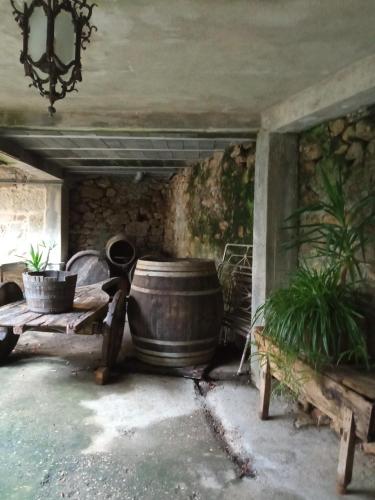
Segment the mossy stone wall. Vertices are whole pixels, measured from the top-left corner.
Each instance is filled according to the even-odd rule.
[[[321,124],[301,134],[300,139],[299,199],[301,207],[323,198],[324,194],[317,170],[318,165],[323,165],[331,176],[337,175],[337,166],[341,169],[346,180],[345,185],[345,191],[349,204],[354,202],[374,191],[375,187],[375,114],[370,110],[363,110],[357,113],[341,117],[335,120]],[[366,249],[366,259],[365,272],[369,286],[375,290],[375,250],[374,245],[369,245]],[[302,245],[299,254],[300,260],[304,260],[313,265],[319,265],[319,260],[315,256],[313,250],[307,245]],[[306,223],[324,220],[322,214],[317,212],[305,216],[302,222]]]
[[[216,153],[210,158],[185,169],[182,173],[176,175],[171,181],[168,192],[168,204],[164,245],[166,251],[177,257],[196,257],[220,259],[226,243],[252,244],[255,153],[255,142],[250,142],[246,144],[232,146],[223,153]]]

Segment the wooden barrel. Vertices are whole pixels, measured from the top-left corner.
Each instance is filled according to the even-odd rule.
[[[141,255],[137,260],[136,258],[128,272],[129,282],[131,283],[133,279],[138,260],[151,260],[162,261],[164,258],[161,253],[155,254],[157,253],[152,253],[154,254],[147,254]]]
[[[223,298],[214,262],[209,260],[187,259],[171,259],[169,260],[138,260],[131,287],[128,305],[128,319],[137,358],[153,365],[176,367],[196,365],[208,362],[213,356],[218,342],[223,311]]]
[[[87,250],[85,251],[81,251],[73,255],[66,265],[66,270],[77,275],[77,286],[82,286],[94,284],[107,279],[110,277],[110,269],[108,264],[101,252],[94,250]]]
[[[127,269],[131,265],[134,260],[136,255],[136,251],[134,245],[128,240],[124,234],[120,233],[109,239],[106,245],[106,254],[107,258],[112,265],[121,269]]]

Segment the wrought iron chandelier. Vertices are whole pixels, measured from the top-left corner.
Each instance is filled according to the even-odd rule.
[[[20,60],[25,69],[25,75],[33,79],[29,87],[35,86],[42,96],[47,98],[50,103],[48,110],[51,116],[56,112],[54,105],[56,101],[64,98],[68,92],[76,91],[77,82],[82,82],[81,50],[85,50],[90,41],[93,30],[97,31],[97,27],[90,24],[90,20],[95,4],[88,4],[87,0],[23,0],[23,6],[20,0],[10,0],[14,16],[22,31],[23,43]]]

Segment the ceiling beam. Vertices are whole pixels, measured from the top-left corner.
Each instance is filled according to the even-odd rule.
[[[36,185],[57,185],[55,184],[61,185],[63,181],[64,180],[49,180],[51,179],[31,180],[29,179],[25,181],[24,180],[8,179],[0,179],[0,185],[5,184],[13,184],[11,185],[20,184],[25,185],[29,184]]]
[[[181,169],[189,167],[189,165],[174,166],[150,165],[151,166],[143,165],[116,166],[114,165],[100,165],[92,166],[78,165],[76,166],[70,166],[65,168],[65,171],[69,171],[80,170],[84,171],[107,170],[117,170],[121,171],[126,170],[147,170],[154,169],[167,170],[171,170],[175,171]]]
[[[100,176],[111,175],[134,175],[138,172],[153,174],[168,175],[176,173],[176,171],[171,169],[133,169],[135,170],[115,171],[100,170],[96,171],[84,171],[78,170],[69,172],[67,176],[84,175]]]
[[[95,157],[85,157],[76,156],[72,157],[48,157],[56,161],[76,161],[74,160],[83,161],[120,161],[127,160],[136,161],[149,160],[149,158],[140,158],[142,157],[137,158],[131,157],[133,158],[115,157],[104,157],[106,156],[99,157],[93,156]],[[166,159],[159,158],[155,158],[155,160],[164,161],[190,161],[193,159],[190,157],[182,160],[181,158],[177,159],[168,158]],[[195,159],[202,159],[198,154]]]
[[[191,141],[207,140],[223,142],[255,142],[256,138],[253,133],[248,136],[244,134],[243,136],[236,135],[230,136],[221,136],[217,134],[212,135],[208,134],[198,134],[195,136],[189,136],[182,133],[173,135],[143,135],[135,136],[126,134],[122,135],[99,135],[89,132],[86,134],[64,134],[63,132],[60,134],[41,134],[34,133],[30,134],[20,133],[9,133],[5,132],[3,136],[14,139],[63,139],[72,140],[76,139],[101,140],[125,140],[127,139],[137,141],[151,140],[160,141],[176,140]]]
[[[307,88],[270,108],[262,113],[262,129],[280,133],[291,132],[300,132],[322,122],[353,112],[364,106],[373,105],[375,101],[375,55],[371,55],[345,67],[326,79]]]
[[[64,165],[64,169],[76,168],[79,167],[94,168],[99,166],[102,167],[115,167],[124,168],[129,166],[140,167],[147,167],[151,166],[156,167],[161,167],[168,166],[173,168],[188,166],[192,164],[187,161],[183,160],[163,160],[153,159],[141,160],[131,159],[125,160],[119,159],[114,161],[119,164],[113,164],[114,162],[107,163],[104,159],[102,159],[95,163],[93,159],[91,159],[88,161],[81,161],[81,159],[77,158],[77,161],[68,165]]]
[[[113,147],[106,145],[98,147],[78,147],[76,146],[72,147],[66,146],[40,147],[23,147],[27,151],[81,151],[133,151],[137,152],[142,151],[155,151],[188,152],[206,151],[210,153],[217,151],[221,151],[225,148],[217,148],[201,149],[199,146],[193,149],[175,148],[140,148],[118,147]]]
[[[194,149],[174,149],[164,148],[160,149],[160,148],[156,149],[150,148],[117,148],[106,147],[108,148],[97,148],[95,149],[106,151],[121,150],[129,152],[138,152],[151,151],[157,153],[169,152],[174,153],[200,153],[204,154],[206,153],[210,154],[218,149],[202,149],[198,148]],[[67,148],[69,147],[60,149],[70,151],[79,150],[91,150],[94,148]],[[69,159],[69,157],[52,157],[56,160],[62,160]],[[53,148],[40,148],[40,150],[51,149]]]
[[[33,167],[40,171],[44,172],[58,180],[63,178],[63,171],[61,167],[55,164],[50,160],[46,160],[35,154],[22,148],[17,142],[11,139],[4,137],[0,136],[0,151],[1,151],[16,159]]]

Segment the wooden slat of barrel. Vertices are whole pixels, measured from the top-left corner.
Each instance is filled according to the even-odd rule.
[[[12,282],[5,282],[0,284],[0,306],[1,306],[24,299],[23,298],[23,294],[21,289],[16,283]],[[18,342],[19,336],[12,333],[8,328],[4,328],[0,327],[0,362],[6,359],[13,350]]]
[[[110,269],[108,264],[100,252],[95,250],[89,250],[76,253],[68,262],[66,266],[66,270],[78,274],[77,282],[77,286],[82,286],[94,284],[105,280],[110,277]]]
[[[214,262],[194,259],[181,259],[177,260],[165,261],[138,260],[131,288],[128,309],[128,318],[137,357],[141,360],[154,365],[177,367],[207,363],[212,357],[218,342],[223,311],[223,303],[222,294]]]

